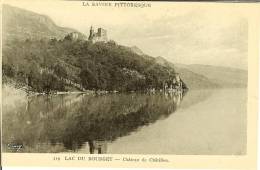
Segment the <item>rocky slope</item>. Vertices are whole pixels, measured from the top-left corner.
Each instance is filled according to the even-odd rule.
[[[69,28],[60,27],[55,24],[48,16],[42,15],[29,11],[15,7],[5,4],[4,3],[2,10],[4,11],[2,12],[3,38],[5,40],[9,40],[13,39],[18,40],[32,39],[55,38],[59,39],[64,38],[64,36],[71,32],[77,32],[76,30]],[[85,38],[85,35],[79,33],[81,36],[81,38]]]

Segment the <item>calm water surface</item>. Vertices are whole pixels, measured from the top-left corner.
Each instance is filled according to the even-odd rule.
[[[18,101],[12,106],[3,105],[3,151],[8,152],[68,152],[91,153],[134,154],[246,154],[246,89],[222,89],[220,90],[191,90],[183,96],[180,94],[138,94],[134,93],[128,94],[112,94],[100,96],[96,95],[84,95],[80,94],[68,95],[58,95],[50,97],[44,96],[35,96]]]

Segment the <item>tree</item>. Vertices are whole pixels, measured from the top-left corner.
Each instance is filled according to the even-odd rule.
[[[87,68],[86,68],[82,70],[79,76],[80,76],[81,80],[81,82],[84,88],[89,89],[97,89],[97,78],[95,74],[90,70]]]
[[[65,68],[59,64],[57,63],[54,67],[54,74],[55,74],[60,77],[63,78],[67,78],[67,72]]]

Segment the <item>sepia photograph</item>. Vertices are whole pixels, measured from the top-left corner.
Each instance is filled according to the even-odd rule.
[[[145,155],[183,155],[246,156],[248,152],[248,136],[249,28],[249,13],[243,12],[243,6],[225,5],[217,7],[213,5],[198,5],[190,3],[180,8],[179,4],[173,3],[122,1],[11,1],[3,1],[2,9],[2,152],[19,154],[30,153],[96,154]],[[159,162],[165,160],[160,158]]]

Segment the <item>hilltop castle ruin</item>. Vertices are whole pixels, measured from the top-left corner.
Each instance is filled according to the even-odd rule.
[[[107,32],[106,30],[102,28],[98,28],[96,33],[91,25],[90,32],[88,40],[94,42],[94,43],[97,42],[107,42],[108,40],[107,36]]]

